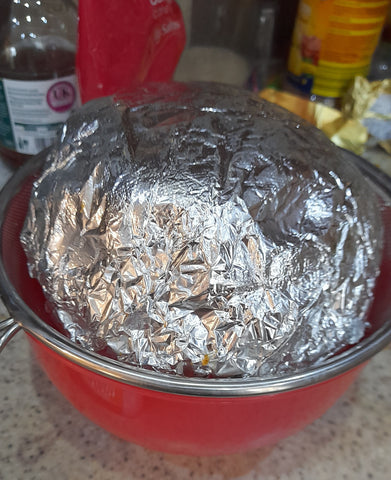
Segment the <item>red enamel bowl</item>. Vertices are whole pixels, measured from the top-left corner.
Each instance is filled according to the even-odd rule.
[[[0,287],[4,301],[13,318],[2,322],[2,347],[20,328],[25,331],[38,361],[51,380],[70,402],[88,418],[119,437],[152,449],[180,454],[207,455],[227,454],[251,449],[273,443],[299,430],[323,414],[343,393],[355,379],[367,360],[391,342],[391,179],[361,159],[346,152],[346,161],[355,163],[372,183],[378,197],[378,204],[373,206],[382,212],[384,225],[384,248],[380,274],[378,278],[372,307],[368,317],[369,326],[365,337],[357,344],[330,359],[321,365],[293,375],[269,379],[210,379],[184,378],[131,367],[106,357],[86,351],[70,341],[50,316],[42,291],[37,281],[29,277],[24,253],[18,238],[25,218],[32,182],[40,170],[45,154],[38,156],[24,166],[12,177],[0,194]]]

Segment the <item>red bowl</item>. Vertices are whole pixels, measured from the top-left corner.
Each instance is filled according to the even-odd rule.
[[[21,168],[6,185],[0,196],[0,288],[5,302],[14,319],[2,323],[2,347],[21,327],[26,333],[39,362],[51,380],[70,402],[88,418],[119,437],[152,449],[180,454],[205,455],[229,454],[271,444],[299,430],[323,414],[344,392],[355,379],[366,362],[391,341],[391,188],[391,179],[361,159],[346,152],[346,161],[355,162],[372,183],[378,194],[378,205],[373,205],[382,211],[384,227],[384,248],[380,274],[376,285],[373,304],[368,317],[369,326],[365,338],[355,345],[320,365],[292,375],[264,380],[255,378],[247,379],[214,379],[184,378],[128,366],[116,361],[85,350],[70,341],[46,308],[46,301],[40,286],[36,280],[29,277],[26,260],[19,238],[26,212],[33,180],[40,170],[45,154],[40,155]]]

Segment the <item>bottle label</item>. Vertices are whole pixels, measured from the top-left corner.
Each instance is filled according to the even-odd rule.
[[[72,75],[69,76],[41,81],[28,81],[5,79],[0,79],[0,141],[5,147],[20,153],[33,155],[52,144],[63,124],[71,113],[80,105],[76,76]]]
[[[301,0],[296,20],[288,64],[289,78],[291,82],[304,93],[328,97],[341,97],[352,79],[357,75],[366,75],[384,23],[389,5],[389,0]]]

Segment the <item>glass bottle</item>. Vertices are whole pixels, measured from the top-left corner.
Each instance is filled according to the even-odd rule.
[[[1,0],[0,9],[0,154],[14,165],[19,164],[52,143],[63,123],[69,115],[80,103],[75,73],[75,64],[77,25],[77,6],[70,0]]]

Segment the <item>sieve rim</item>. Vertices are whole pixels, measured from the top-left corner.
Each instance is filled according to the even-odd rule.
[[[321,364],[298,373],[265,379],[255,378],[229,378],[213,379],[180,377],[172,374],[161,373],[131,366],[86,350],[74,343],[51,327],[30,309],[18,294],[7,275],[0,253],[0,293],[9,311],[24,331],[62,357],[88,370],[125,384],[171,394],[219,398],[244,397],[275,394],[300,389],[332,379],[362,365],[391,342],[391,317],[380,328],[364,339],[344,352],[329,359]],[[9,203],[27,178],[38,171],[50,151],[50,147],[32,158],[15,173],[0,192],[0,246],[2,242],[2,229]],[[352,161],[377,188],[384,194],[391,204],[391,178],[362,158],[345,150],[346,161]]]

